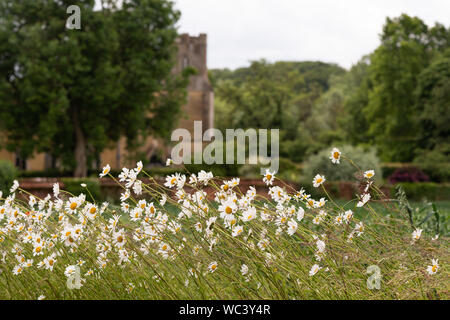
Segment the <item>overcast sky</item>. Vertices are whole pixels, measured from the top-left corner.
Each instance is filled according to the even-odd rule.
[[[249,61],[264,58],[271,62],[282,60],[318,60],[337,63],[346,68],[357,62],[361,57],[375,49],[379,43],[379,36],[386,17],[394,17],[404,13],[419,17],[429,25],[433,25],[437,21],[449,26],[450,21],[450,0],[244,0],[174,0],[182,15],[179,24],[179,32],[195,35],[205,32],[208,36],[208,68],[235,68],[249,65]]]

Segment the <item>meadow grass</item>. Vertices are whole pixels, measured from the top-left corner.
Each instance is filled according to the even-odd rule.
[[[423,219],[412,219],[399,203],[387,200],[369,179],[361,178],[361,184],[367,184],[371,199],[360,207],[356,205],[362,200],[344,201],[330,198],[313,200],[300,190],[270,186],[273,173],[267,181],[271,198],[260,197],[252,189],[243,193],[237,179],[225,181],[201,173],[190,178],[182,175],[168,175],[165,185],[159,185],[139,167],[128,171],[117,180],[103,170],[104,177],[116,180],[129,194],[120,207],[89,201],[89,190],[83,195],[71,195],[57,189],[45,199],[38,199],[18,187],[6,198],[0,199],[0,299],[192,299],[449,299],[448,238],[445,232],[436,239],[436,231],[430,219],[424,227],[418,225]],[[437,203],[441,221],[446,224],[450,202]],[[374,264],[380,271],[380,285],[378,289],[373,287],[375,275],[367,269]],[[207,184],[216,188],[215,200],[208,198],[201,188]],[[81,270],[79,288],[69,288],[67,284],[77,284],[76,265]],[[151,182],[145,185],[139,181],[138,174],[149,177]],[[433,259],[439,259],[439,264],[429,273]],[[413,234],[420,227],[424,230],[414,241]],[[412,204],[413,207],[426,207],[426,204]],[[19,201],[19,192],[26,200]],[[440,230],[445,230],[441,222]]]

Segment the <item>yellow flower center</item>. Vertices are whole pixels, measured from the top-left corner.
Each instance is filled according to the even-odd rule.
[[[225,212],[228,214],[231,214],[232,213],[232,209],[228,206],[225,208]]]
[[[91,207],[90,212],[89,210],[90,214],[95,214],[97,209],[95,208],[97,207]]]
[[[336,159],[340,158],[339,157],[339,152],[334,152],[333,157]]]
[[[72,204],[71,202],[70,208],[71,210],[75,210],[77,207],[77,203],[73,202]]]

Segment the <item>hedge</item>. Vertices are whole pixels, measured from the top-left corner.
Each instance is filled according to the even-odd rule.
[[[88,200],[91,201],[90,196],[85,187],[80,186],[82,183],[86,184],[87,188],[97,202],[103,200],[99,179],[95,178],[64,178],[60,180],[65,184],[64,190],[69,192],[76,196],[82,193],[86,194]]]
[[[405,182],[403,183],[399,183],[392,185],[391,190],[391,194],[396,194],[396,186],[400,185],[406,193],[408,200],[413,200],[420,201],[425,199],[430,201],[443,200],[450,200],[450,184],[442,184],[430,182],[415,183]]]
[[[12,184],[14,179],[16,178],[17,172],[15,167],[12,163],[8,161],[0,160],[0,191],[1,191],[5,194],[7,194]]]

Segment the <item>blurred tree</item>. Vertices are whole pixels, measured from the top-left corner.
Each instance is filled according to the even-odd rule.
[[[435,58],[429,67],[422,71],[418,78],[418,85],[415,92],[416,102],[416,120],[418,129],[418,142],[415,161],[430,172],[434,180],[448,180],[450,176],[450,114],[450,48],[445,53]]]
[[[57,1],[35,0],[0,0],[0,128],[6,136],[8,149],[29,157],[34,151],[50,153],[53,157],[61,159],[65,166],[74,169],[74,176],[86,176],[88,159],[94,159],[109,144],[126,135],[130,146],[147,134],[160,135],[168,134],[183,101],[189,73],[189,69],[181,76],[172,75],[171,70],[174,63],[174,41],[177,35],[175,26],[180,14],[174,9],[172,2],[164,0],[128,0],[120,7],[116,6],[117,1],[102,1],[102,9],[94,11],[95,0],[65,0]],[[65,27],[68,16],[66,9],[74,3],[81,8],[81,30],[70,30]]]
[[[210,77],[215,87],[216,126],[221,129],[231,128],[280,129],[280,138],[283,142],[280,146],[280,155],[300,162],[313,141],[310,132],[304,128],[307,119],[311,116],[313,104],[319,96],[329,88],[328,78],[332,75],[343,74],[345,70],[335,65],[318,62],[278,62],[271,64],[264,60],[252,62],[248,68],[241,68],[234,71],[227,70],[210,70]]]
[[[414,119],[415,98],[413,93],[417,86],[418,76],[422,70],[428,66],[431,60],[436,54],[437,50],[442,50],[450,45],[449,31],[439,24],[430,29],[423,21],[416,17],[410,17],[404,14],[394,19],[387,18],[381,38],[381,44],[372,55],[369,74],[372,85],[369,91],[368,105],[363,109],[369,125],[368,135],[373,137],[381,153],[383,160],[388,161],[411,161],[414,156],[414,151],[417,141],[418,128]]]

